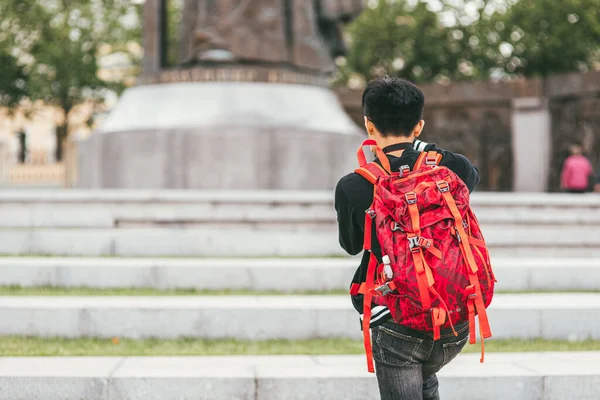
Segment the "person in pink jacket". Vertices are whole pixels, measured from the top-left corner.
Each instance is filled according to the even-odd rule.
[[[579,144],[574,144],[571,148],[571,155],[565,160],[561,176],[561,188],[567,192],[572,193],[584,193],[588,190],[590,179],[593,173],[593,168],[588,158],[583,153],[583,147]]]

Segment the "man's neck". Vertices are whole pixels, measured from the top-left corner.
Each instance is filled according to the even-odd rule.
[[[411,135],[410,137],[382,137],[377,140],[379,147],[383,149],[384,148],[393,145],[401,143],[413,143],[415,138]],[[404,150],[400,150],[388,153],[390,155],[398,157],[401,156]]]

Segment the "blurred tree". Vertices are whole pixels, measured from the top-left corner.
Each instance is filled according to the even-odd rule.
[[[368,9],[347,29],[350,45],[348,57],[337,61],[341,69],[336,83],[352,85],[353,78],[363,81],[383,74],[398,75],[419,83],[427,82],[497,78],[514,75],[531,76],[544,76],[553,73],[591,69],[600,58],[600,0],[415,0],[368,0]]]
[[[63,160],[63,143],[69,132],[69,115],[74,107],[87,101],[100,103],[108,91],[120,92],[124,87],[126,77],[118,72],[128,65],[137,65],[137,55],[130,41],[140,42],[139,14],[131,0],[2,0],[4,10],[12,16],[11,31],[22,37],[13,42],[13,51],[22,54],[26,67],[31,71],[27,88],[28,97],[33,100],[41,99],[47,104],[54,105],[62,110],[63,122],[56,128],[56,161]],[[0,34],[12,34],[3,30],[9,26],[1,23]],[[104,77],[98,74],[104,69]]]
[[[354,73],[366,80],[384,74],[399,75],[416,82],[426,82],[441,78],[456,78],[460,48],[448,39],[448,29],[442,26],[436,13],[429,10],[424,2],[420,2],[414,7],[409,6],[406,0],[380,1],[374,6],[370,5],[357,20],[348,27],[347,33],[349,37],[349,51],[346,60],[338,60],[341,73],[340,82],[346,83]]]
[[[7,107],[10,114],[14,109],[27,94],[26,89],[27,89],[28,77],[24,66],[19,64],[17,59],[10,54],[0,45],[0,107]]]
[[[0,107],[7,107],[10,114],[21,101],[27,95],[28,71],[25,64],[25,59],[19,59],[19,56],[24,56],[15,47],[16,41],[24,39],[19,35],[18,16],[19,7],[8,7],[17,5],[17,3],[11,4],[14,0],[7,0],[0,3],[0,14],[3,18],[0,22]],[[27,0],[23,0],[25,4]]]
[[[528,76],[546,76],[552,73],[558,73],[587,70],[593,67],[594,60],[600,47],[600,0],[520,0],[509,8],[505,14],[495,13],[490,19],[490,29],[483,33],[498,39],[495,44],[499,42],[501,59],[500,65],[507,73]]]
[[[183,0],[170,0],[167,2],[166,13],[166,24],[167,28],[166,47],[166,63],[165,67],[176,67],[180,62],[180,39],[183,15]]]

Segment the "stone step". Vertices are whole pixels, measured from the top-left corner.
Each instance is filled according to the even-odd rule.
[[[178,338],[182,337],[215,338],[231,338],[253,340],[276,339],[303,339],[344,337],[357,339],[361,337],[357,314],[350,304],[349,296],[222,296],[168,297],[81,297],[50,296],[23,297],[0,297],[0,335],[16,335],[50,337],[54,336],[74,338],[79,337]],[[494,337],[500,339],[518,338],[525,339],[536,338],[569,340],[600,339],[600,294],[564,294],[497,294],[490,308],[489,315]]]
[[[174,191],[90,191],[2,190],[0,194],[0,254],[14,255],[123,256],[212,256],[216,257],[247,256],[315,256],[346,255],[339,247],[331,192],[252,191],[248,192]],[[494,255],[544,257],[600,257],[600,236],[596,234],[600,224],[600,203],[596,195],[576,195],[475,193],[473,197],[473,205],[482,224],[483,230]]]
[[[7,255],[114,256],[204,256],[208,257],[273,256],[289,256],[293,257],[347,255],[338,244],[337,230],[330,227],[316,226],[295,228],[282,224],[258,230],[250,225],[227,225],[190,228],[152,227],[94,229],[78,228],[10,229],[0,228],[0,254]],[[484,231],[492,256],[555,257],[600,257],[600,237],[596,226],[576,226],[557,229],[540,226],[523,226],[518,228],[502,225],[497,225]]]
[[[32,287],[36,286],[108,288],[205,289],[218,289],[269,291],[275,290],[285,292],[346,290],[359,262],[360,258],[298,259],[278,258],[256,259],[248,258],[226,259],[177,259],[159,258],[149,259],[127,258],[78,258],[0,257],[0,286],[17,285],[23,287]],[[600,259],[567,259],[549,258],[537,259],[495,258],[492,263],[498,282],[497,291],[600,291]]]
[[[298,400],[331,399],[362,400],[379,398],[375,376],[366,372],[364,356],[347,356],[169,357],[37,357],[18,358],[4,357],[0,363],[0,391],[3,399],[20,400],[40,399],[49,400],[192,400],[200,399],[223,400]],[[598,400],[600,376],[600,352],[542,353],[488,353],[485,364],[480,364],[476,354],[461,354],[439,373],[440,395],[445,400],[586,400]]]
[[[172,226],[176,227],[221,226],[228,225],[270,229],[284,225],[291,229],[321,227],[335,228],[335,216],[332,193],[327,191],[243,191],[207,191],[83,190],[54,191],[40,190],[1,190],[0,195],[0,228],[73,228],[156,227]],[[600,225],[600,202],[595,194],[583,195],[504,193],[475,193],[472,197],[473,206],[482,224],[487,227],[495,224],[534,225]]]

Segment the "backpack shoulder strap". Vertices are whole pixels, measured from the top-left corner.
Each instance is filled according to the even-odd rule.
[[[371,162],[355,170],[354,172],[360,175],[366,179],[372,184],[374,184],[380,176],[385,176],[389,175],[382,166],[375,162]]]
[[[428,152],[422,152],[418,158],[412,171],[420,170],[424,165],[439,165],[442,159],[442,155],[436,151],[430,151]]]

